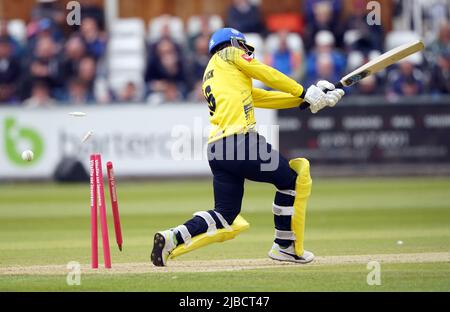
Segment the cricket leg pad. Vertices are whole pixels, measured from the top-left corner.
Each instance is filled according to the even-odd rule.
[[[311,192],[312,184],[312,180],[310,174],[310,168],[309,161],[304,158],[291,159],[289,163],[290,167],[297,173],[295,192],[295,197],[291,222],[292,222],[292,231],[295,236],[294,247],[296,256],[302,256],[304,251],[303,243],[304,239],[305,222],[307,203]]]
[[[215,212],[219,220],[221,221],[223,228],[219,229],[217,227],[214,220],[209,213],[204,211],[193,214],[204,218],[208,225],[208,228],[207,232],[193,237],[190,237],[189,231],[187,234],[184,228],[180,228],[184,232],[180,232],[185,243],[179,245],[171,252],[169,257],[172,259],[186,253],[205,246],[217,242],[221,242],[235,238],[239,234],[243,231],[247,230],[250,226],[248,222],[239,214],[230,226],[219,213]],[[178,228],[174,229],[178,231]]]

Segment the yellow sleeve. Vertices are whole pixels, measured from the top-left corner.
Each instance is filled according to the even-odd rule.
[[[297,97],[304,96],[304,88],[294,80],[275,69],[262,63],[251,57],[246,55],[244,51],[234,47],[228,47],[218,52],[219,56],[226,61],[233,64],[248,76],[262,82],[269,87],[273,89],[279,90]]]
[[[267,91],[262,89],[256,88],[252,88],[252,94],[254,107],[260,108],[271,109],[285,109],[297,107],[304,101],[300,98],[287,93],[276,91]]]

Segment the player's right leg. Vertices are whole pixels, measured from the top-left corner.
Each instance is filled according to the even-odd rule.
[[[216,166],[214,162],[210,164],[213,174],[214,199],[215,205],[214,210],[205,211],[201,211],[194,214],[194,218],[175,228],[177,241],[180,245],[171,252],[170,258],[172,258],[210,244],[217,242],[222,242],[233,238],[241,232],[247,229],[249,225],[245,219],[239,215],[241,208],[244,189],[244,178],[237,175],[232,174],[226,170],[226,163],[221,166]]]
[[[225,216],[215,210],[201,211],[195,213],[193,218],[183,224],[168,230],[157,232],[154,237],[154,243],[151,255],[151,260],[154,265],[159,266],[165,266],[169,258],[173,258],[207,245],[217,242],[221,242],[232,239],[241,232],[248,229],[249,225],[247,221],[236,212],[232,212]]]
[[[242,199],[244,191],[244,178],[237,173],[231,173],[230,170],[236,166],[235,159],[227,160],[223,158],[221,159],[211,159],[209,163],[214,177],[213,181],[215,206],[213,210],[196,212],[193,218],[178,226],[172,229],[156,233],[154,239],[154,246],[151,255],[151,261],[157,266],[162,266],[166,265],[168,259],[175,257],[215,242],[220,242],[231,239],[250,226],[243,217],[239,215],[241,209]]]

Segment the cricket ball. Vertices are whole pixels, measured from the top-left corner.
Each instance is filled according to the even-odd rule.
[[[22,159],[25,161],[32,161],[34,156],[34,153],[30,150],[25,150],[21,155]]]

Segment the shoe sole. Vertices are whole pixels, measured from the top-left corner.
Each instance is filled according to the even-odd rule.
[[[151,262],[156,266],[165,266],[163,259],[162,253],[166,242],[164,236],[159,233],[156,233],[154,237],[154,243],[153,248],[151,254]]]
[[[285,262],[289,262],[301,264],[306,264],[312,262],[314,260],[314,256],[311,260],[304,260],[286,259],[276,258],[270,254],[267,256],[272,259],[278,261]]]

